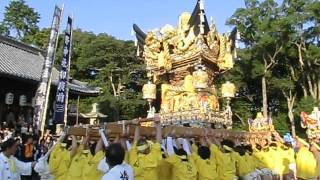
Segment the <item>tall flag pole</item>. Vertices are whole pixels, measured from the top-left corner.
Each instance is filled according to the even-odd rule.
[[[65,33],[65,37],[64,41],[62,59],[61,64],[61,68],[59,76],[59,82],[57,88],[55,103],[54,113],[54,117],[53,117],[55,124],[65,124],[66,122],[67,115],[68,95],[68,89],[69,91],[68,85],[69,77],[70,63],[72,48],[72,24],[73,18],[69,16]]]
[[[45,123],[48,103],[50,89],[52,72],[52,68],[54,63],[55,57],[55,52],[57,47],[59,30],[61,20],[63,12],[63,5],[61,9],[57,6],[56,5],[54,12],[53,19],[51,27],[51,31],[49,40],[48,45],[46,58],[43,67],[42,71],[40,84],[36,92],[36,102],[34,110],[34,114],[33,121],[34,129],[38,135],[40,130],[41,131],[43,132]]]

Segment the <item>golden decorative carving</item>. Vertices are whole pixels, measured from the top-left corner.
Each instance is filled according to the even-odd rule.
[[[224,34],[219,36],[220,44],[220,48],[219,46],[220,52],[219,50],[218,64],[221,69],[229,69],[233,68],[233,53],[231,50],[232,44],[232,40],[230,39],[230,35],[227,33]]]
[[[215,25],[212,25],[210,31],[205,35],[200,35],[196,36],[194,32],[194,26],[190,27],[188,23],[191,16],[189,12],[184,12],[179,16],[179,20],[178,25],[175,29],[172,25],[166,25],[159,30],[153,31],[148,32],[145,41],[144,49],[144,53],[145,61],[148,67],[163,69],[167,71],[171,70],[172,66],[172,63],[180,61],[184,59],[190,58],[195,55],[202,52],[205,54],[209,54],[210,60],[216,64],[221,70],[229,69],[233,67],[233,57],[232,46],[234,42],[230,37],[230,33],[225,33],[221,35],[217,32]]]
[[[209,27],[206,20],[203,9],[203,3],[195,8],[192,14],[184,11],[179,17],[177,26],[166,25],[159,29],[148,32],[146,36],[140,32],[139,39],[144,38],[144,49],[143,54],[148,71],[152,74],[152,79],[155,84],[161,84],[161,101],[160,118],[162,122],[178,123],[180,120],[183,123],[203,122],[210,123],[217,123],[216,125],[223,127],[222,125],[230,127],[232,124],[232,114],[229,106],[220,111],[219,103],[215,88],[213,81],[216,75],[233,67],[233,51],[234,39],[232,39],[230,33],[219,34],[214,23]],[[154,86],[150,87],[146,85],[143,89],[144,98],[149,99],[156,96],[152,94]],[[228,86],[225,92],[229,93],[228,100],[234,96],[235,87]],[[199,10],[202,13],[198,14]]]
[[[306,133],[309,139],[319,139],[320,137],[320,112],[318,107],[314,107],[314,108],[311,114],[309,116],[307,113],[303,112],[301,112],[301,127],[307,129]]]
[[[175,48],[174,49],[174,53],[185,57],[191,54],[192,54],[192,49],[194,49],[194,45],[195,39],[194,31],[192,27],[190,28],[189,24],[188,23],[190,19],[191,15],[191,14],[187,12],[183,12],[179,17],[179,23],[177,29],[177,35],[173,40]]]
[[[207,44],[213,55],[217,57],[218,56],[220,51],[219,38],[219,33],[217,31],[215,24],[212,24],[211,29],[207,35],[206,37],[207,43]]]
[[[209,77],[207,72],[200,67],[199,69],[193,72],[193,79],[194,77],[193,86],[197,89],[203,89],[208,88]]]
[[[144,54],[145,60],[147,67],[156,67],[160,69],[170,70],[171,68],[171,64],[169,54],[169,50],[167,46],[163,46],[163,42],[159,40],[155,33],[156,32],[149,32],[147,35],[145,42],[144,50]]]
[[[219,110],[219,105],[218,100],[215,94],[215,90],[213,85],[209,91],[205,93],[200,93],[196,92],[194,85],[194,77],[191,75],[187,75],[184,80],[183,86],[174,86],[167,84],[162,84],[161,89],[161,95],[162,99],[161,106],[161,111],[165,113],[172,112],[186,111],[189,110],[198,109],[202,111],[206,111],[208,109],[215,110]]]
[[[249,119],[248,121],[249,127],[249,131],[252,132],[270,131],[274,131],[274,129],[273,122],[271,118],[265,118],[262,114],[261,112],[258,112],[256,117],[253,121],[253,119]]]

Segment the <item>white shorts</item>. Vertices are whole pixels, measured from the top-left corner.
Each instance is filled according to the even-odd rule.
[[[255,171],[253,172],[252,172],[242,177],[243,180],[260,180],[261,179],[260,176],[260,172],[256,171]]]
[[[262,168],[264,169],[256,170],[258,171],[260,175],[273,175],[273,174],[272,170],[271,170],[267,168]]]

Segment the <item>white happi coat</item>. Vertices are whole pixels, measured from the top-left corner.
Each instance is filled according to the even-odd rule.
[[[20,161],[16,158],[12,156],[11,155],[10,159],[13,160],[15,166],[16,172],[13,172],[10,167],[9,159],[2,153],[0,153],[0,179],[3,180],[20,180],[20,175],[27,175],[25,176],[31,175],[32,171],[32,163],[30,162],[27,163]]]
[[[125,163],[121,163],[123,164],[117,165],[115,166],[108,171],[101,179],[102,180],[133,180],[134,178],[133,170],[131,166]]]

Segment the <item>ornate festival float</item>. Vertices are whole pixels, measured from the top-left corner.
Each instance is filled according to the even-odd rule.
[[[252,139],[261,139],[270,138],[273,129],[272,120],[263,118],[259,113],[256,119],[249,120],[250,132],[227,130],[232,128],[232,113],[230,105],[230,101],[235,95],[235,86],[230,82],[225,82],[220,89],[221,93],[217,90],[215,81],[217,77],[233,67],[236,56],[235,48],[237,32],[235,28],[231,33],[219,34],[213,21],[209,24],[204,9],[204,5],[202,0],[197,0],[197,3],[192,13],[184,12],[179,16],[177,27],[168,24],[159,29],[152,30],[146,33],[141,30],[135,23],[133,27],[136,36],[137,56],[143,60],[146,66],[148,81],[142,88],[143,93],[143,97],[149,104],[148,116],[145,118],[139,118],[125,121],[109,123],[104,127],[108,132],[108,137],[115,137],[116,135],[123,134],[130,137],[134,136],[135,126],[140,126],[140,135],[147,137],[155,137],[155,132],[153,127],[155,121],[160,121],[163,127],[162,132],[164,136],[174,131],[176,136],[191,137],[197,137],[202,136],[205,132],[211,136],[235,139],[241,139],[248,142]],[[99,127],[84,128],[85,127],[72,127],[68,129],[68,134],[79,135],[77,136],[90,134],[90,136],[99,137],[98,131]],[[156,100],[160,100],[160,109],[156,110],[155,106]],[[222,107],[220,102],[223,97],[226,101],[226,105]]]
[[[318,107],[314,107],[313,111],[309,115],[305,112],[301,112],[301,127],[306,129],[306,133],[309,140],[320,140],[320,112]]]
[[[232,113],[229,104],[230,98],[234,97],[235,91],[235,87],[231,82],[226,82],[222,87],[222,97],[227,99],[227,107],[220,107],[219,98],[215,84],[215,78],[219,75],[233,67],[233,62],[236,55],[235,46],[236,30],[230,33],[219,34],[213,21],[209,24],[204,9],[204,5],[202,0],[198,0],[196,5],[192,13],[184,12],[180,15],[177,26],[165,25],[161,28],[144,33],[136,24],[132,25],[136,35],[137,55],[143,59],[145,64],[149,81],[143,88],[143,98],[149,102],[150,108],[148,118],[158,117],[163,125],[182,125],[194,127],[213,127],[217,129],[232,127]],[[158,113],[155,113],[155,109],[151,104],[156,98],[157,88],[161,88],[161,107]]]
[[[258,132],[272,132],[276,129],[274,129],[273,120],[269,117],[265,118],[262,113],[263,112],[258,112],[255,119],[249,118],[251,119],[248,119],[249,132],[253,133]]]

